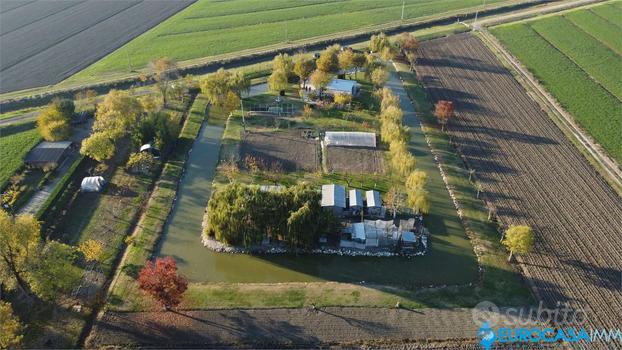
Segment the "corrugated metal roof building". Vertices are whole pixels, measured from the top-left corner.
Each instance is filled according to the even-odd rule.
[[[45,166],[58,166],[62,161],[66,155],[71,145],[71,141],[52,142],[45,141],[41,142],[28,153],[24,160],[25,165],[41,167]]]
[[[381,198],[379,192],[374,190],[368,190],[370,191],[366,191],[366,204],[368,208],[378,208],[382,206]]]
[[[334,207],[345,208],[346,206],[345,194],[345,190],[344,186],[335,184],[331,184],[327,185],[322,185],[322,197],[321,206],[330,206]]]
[[[360,190],[356,189],[353,189],[349,190],[349,204],[350,208],[359,209],[363,207],[363,198],[362,193]]]
[[[376,148],[376,137],[375,133],[365,132],[340,132],[326,131],[324,139],[324,144],[327,146],[357,147],[365,147]]]

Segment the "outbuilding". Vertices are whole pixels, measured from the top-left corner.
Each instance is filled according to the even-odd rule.
[[[334,214],[338,216],[342,216],[344,211],[346,207],[346,202],[345,187],[340,185],[334,184],[331,184],[322,186],[322,191],[321,206],[326,209],[333,211]]]
[[[70,147],[72,143],[71,141],[67,141],[53,142],[43,141],[33,148],[25,157],[24,162],[27,166],[37,167],[41,168],[46,167],[56,167],[61,164],[69,152]]]
[[[366,193],[366,200],[367,214],[371,216],[383,216],[383,209],[382,204],[381,197],[379,192],[375,190],[367,190]]]
[[[326,131],[323,142],[325,146],[359,147],[376,148],[376,134],[369,132],[358,132]]]
[[[81,191],[84,192],[101,192],[105,184],[105,179],[101,176],[94,176],[90,177],[86,177],[82,180],[81,185]]]

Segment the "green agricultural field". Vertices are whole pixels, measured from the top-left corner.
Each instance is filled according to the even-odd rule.
[[[0,188],[4,187],[7,181],[23,163],[23,159],[30,149],[36,145],[41,139],[33,121],[26,123],[16,124],[5,126],[0,128]]]
[[[568,12],[561,15],[495,27],[490,30],[536,77],[560,103],[604,148],[617,162],[622,162],[622,101],[622,85],[619,79],[622,63],[619,53],[613,50],[619,49],[622,32],[619,21],[615,24],[601,15],[604,9],[615,12],[618,17],[622,16],[620,2]],[[581,27],[590,27],[585,32]],[[591,22],[600,24],[592,26]]]
[[[70,79],[76,80],[113,73],[126,72],[129,68],[142,69],[154,58],[167,56],[182,61],[299,40],[377,25],[400,20],[402,12],[402,0],[371,1],[367,0],[355,0],[333,1],[322,0],[306,1],[299,0],[291,1],[237,0],[231,1],[199,0],[194,4],[124,46]],[[404,9],[404,19],[414,19],[464,9],[481,5],[481,0],[408,0]],[[491,0],[487,4],[503,2],[505,0]]]
[[[589,11],[573,11],[564,16],[564,17],[572,22],[572,23],[610,48],[620,54],[622,53],[622,35],[613,35],[610,33],[615,33],[620,31],[620,27],[595,14],[594,12],[587,10]]]

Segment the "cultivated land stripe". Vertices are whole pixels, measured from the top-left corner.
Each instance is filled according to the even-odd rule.
[[[558,302],[568,302],[573,306],[588,309],[589,325],[596,327],[618,327],[622,321],[622,257],[619,250],[622,245],[622,200],[602,179],[556,126],[479,40],[471,35],[458,35],[422,44],[421,57],[417,70],[434,99],[449,99],[457,102],[457,115],[448,129],[471,167],[475,169],[485,189],[486,198],[496,206],[500,222],[505,225],[527,223],[537,232],[534,253],[523,256],[521,265],[537,293],[548,305],[553,306]]]
[[[0,37],[2,69],[0,80],[0,92],[6,92],[53,84],[82,69],[193,2],[193,0],[167,1],[154,0],[148,1],[124,1],[90,1],[67,9],[40,21],[35,22],[11,33]],[[0,16],[0,22],[6,16],[10,16],[10,12]],[[55,44],[50,47],[50,41]]]
[[[474,339],[480,325],[474,322],[471,309],[418,309],[414,310],[398,309],[341,307],[329,307],[313,310],[308,308],[288,309],[248,309],[121,313],[108,312],[97,322],[86,346],[99,347],[109,345],[151,346],[160,347],[174,346],[179,347],[248,346],[277,347],[316,346],[322,344],[360,344],[364,342],[385,340],[392,341],[429,341]]]

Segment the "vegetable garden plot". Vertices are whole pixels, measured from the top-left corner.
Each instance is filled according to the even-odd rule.
[[[622,253],[622,226],[618,220],[622,215],[622,200],[595,171],[572,144],[488,49],[476,37],[469,35],[457,35],[451,37],[423,43],[417,72],[423,80],[433,100],[446,99],[456,102],[456,118],[449,123],[448,129],[459,149],[483,186],[486,199],[496,207],[500,223],[504,226],[512,224],[527,224],[533,227],[536,235],[534,252],[523,257],[523,271],[537,294],[551,307],[562,301],[587,310],[589,324],[596,327],[616,327],[622,322],[622,293],[621,289]]]
[[[319,168],[319,146],[317,141],[311,138],[307,139],[302,137],[300,131],[285,131],[281,132],[250,132],[243,135],[240,150],[240,158],[243,166],[248,167],[250,162],[254,163],[258,168],[263,170],[284,171],[317,171]]]

